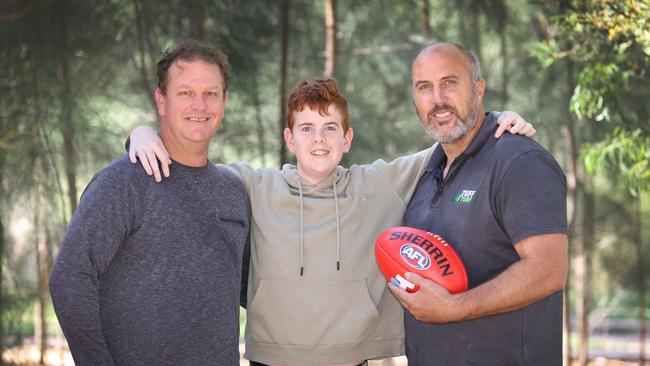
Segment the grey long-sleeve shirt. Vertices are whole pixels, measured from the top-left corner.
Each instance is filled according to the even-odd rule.
[[[175,162],[171,166],[172,176],[157,184],[138,166],[133,166],[126,157],[114,162],[95,176],[86,189],[67,232],[50,279],[50,289],[56,313],[77,365],[238,365],[239,301],[242,255],[249,231],[250,207],[246,192],[239,179],[226,169],[209,164],[201,168],[187,167]]]

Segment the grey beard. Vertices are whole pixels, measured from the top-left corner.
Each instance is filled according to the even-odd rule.
[[[456,142],[463,138],[469,131],[475,127],[478,122],[479,106],[477,95],[473,93],[467,117],[465,120],[460,120],[456,128],[447,136],[443,136],[438,133],[431,123],[429,123],[424,126],[426,133],[436,141],[442,144],[451,144]]]

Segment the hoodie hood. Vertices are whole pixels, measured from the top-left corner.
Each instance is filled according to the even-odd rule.
[[[307,181],[299,177],[296,166],[291,164],[285,164],[281,171],[283,177],[291,189],[291,194],[299,195],[299,187],[302,187],[303,194],[311,197],[326,198],[333,198],[334,194],[333,186],[336,186],[336,194],[340,197],[344,197],[347,187],[350,183],[351,179],[351,175],[350,170],[339,166],[324,180],[316,185],[314,185]]]

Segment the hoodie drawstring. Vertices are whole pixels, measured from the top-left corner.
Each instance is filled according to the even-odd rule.
[[[304,209],[302,185],[300,179],[298,179],[298,183],[300,206],[300,276],[304,276]],[[334,198],[335,205],[336,227],[336,267],[337,271],[340,271],[340,224],[339,211],[337,190],[336,183],[336,179],[333,180]]]
[[[336,225],[336,235],[337,233],[336,242],[337,245],[336,250],[336,267],[338,272],[340,269],[340,235],[339,214],[338,199],[337,194],[336,179],[333,180],[334,198],[335,203]]]
[[[304,270],[304,233],[303,212],[304,208],[303,207],[303,194],[302,187],[300,179],[298,179],[299,196],[300,204],[300,276],[303,276]]]

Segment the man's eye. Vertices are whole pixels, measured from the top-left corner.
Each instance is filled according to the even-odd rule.
[[[419,90],[425,90],[430,88],[431,87],[430,84],[420,84],[418,87]]]
[[[309,132],[313,129],[310,127],[302,127],[301,130],[303,132]]]
[[[191,92],[189,91],[181,91],[177,94],[180,96],[190,96],[191,94]]]
[[[338,129],[336,127],[332,126],[328,126],[327,128],[326,126],[326,131],[334,132]]]
[[[218,95],[218,93],[213,91],[208,91],[210,92],[206,92],[206,96],[213,97],[217,97]]]
[[[454,80],[445,80],[444,84],[447,85],[451,85],[456,84],[456,81]]]

